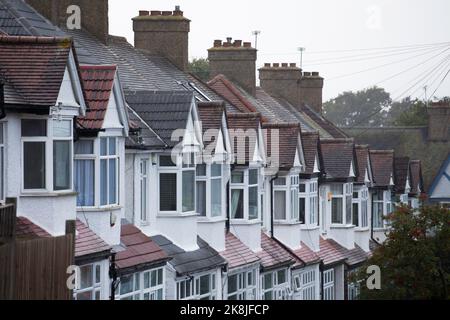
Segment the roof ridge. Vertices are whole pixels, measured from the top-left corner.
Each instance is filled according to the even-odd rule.
[[[81,65],[79,66],[81,70],[116,70],[118,69],[117,65]]]
[[[39,36],[16,36],[4,35],[0,35],[0,42],[5,43],[24,43],[39,44],[60,43],[64,43],[71,44],[72,42],[72,38],[70,37],[59,37]]]

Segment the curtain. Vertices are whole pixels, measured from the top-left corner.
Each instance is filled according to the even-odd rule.
[[[211,216],[213,217],[217,217],[222,215],[222,180],[220,179],[212,179],[211,182]]]
[[[231,209],[231,218],[234,219],[243,219],[243,202],[242,204],[243,198],[243,190],[239,189],[234,189],[233,191],[232,189]]]
[[[278,220],[285,220],[286,218],[286,191],[274,191],[274,199],[275,219]]]
[[[95,195],[94,189],[95,169],[94,160],[75,160],[75,189],[78,193],[77,200],[77,206],[81,207],[84,206],[94,206],[94,193]]]

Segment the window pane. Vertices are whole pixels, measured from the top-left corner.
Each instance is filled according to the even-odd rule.
[[[109,200],[108,204],[115,204],[117,201],[117,194],[116,196],[117,189],[116,185],[117,185],[116,171],[117,161],[116,159],[110,159],[109,162],[109,169],[108,167],[109,173],[109,187],[108,185],[109,191]]]
[[[258,219],[258,187],[250,187],[249,190],[249,219],[251,220]]]
[[[77,206],[94,206],[94,200],[95,194],[94,190],[95,168],[95,160],[75,160],[75,189],[78,193],[77,200]]]
[[[206,175],[206,165],[204,164],[200,164],[198,165],[197,166],[196,171],[196,175],[200,177],[205,177]]]
[[[305,219],[306,215],[306,199],[304,198],[299,198],[299,218],[300,222],[304,224],[306,223]]]
[[[157,284],[157,272],[156,270],[152,270],[151,273],[151,287],[155,287]]]
[[[45,142],[24,142],[24,186],[25,189],[45,189]]]
[[[70,127],[72,126],[71,121],[67,120],[62,121],[58,120],[53,120],[53,136],[56,137],[71,137],[72,128]]]
[[[274,185],[286,185],[286,178],[282,177],[280,177],[274,180]]]
[[[253,185],[258,184],[258,170],[256,169],[251,169],[253,170],[249,170],[249,185]]]
[[[297,221],[298,221],[298,217],[299,213],[298,204],[299,203],[298,199],[299,199],[298,195],[298,191],[297,189],[293,189],[292,191],[291,189],[291,219]]]
[[[353,224],[356,226],[360,225],[359,224],[359,216],[358,218],[359,210],[359,204],[357,203],[353,203]]]
[[[4,128],[4,127],[3,123],[0,123],[0,144],[3,144],[4,140],[3,142],[4,137],[3,139],[4,132],[3,134]]]
[[[150,272],[145,272],[144,275],[144,289],[146,289],[150,288]]]
[[[157,272],[158,277],[157,284],[158,285],[162,285],[163,283],[163,269],[159,269]]]
[[[190,212],[195,210],[195,171],[184,171],[182,175],[182,206],[183,212]]]
[[[96,265],[95,268],[95,280],[96,284],[100,283],[101,281],[101,269],[100,265]]]
[[[341,184],[332,184],[331,187],[331,193],[335,195],[342,195],[343,193],[343,185]]]
[[[265,275],[264,276],[264,289],[269,289],[273,287],[272,277],[272,273],[270,273]]]
[[[352,197],[353,196],[350,195],[346,196],[346,224],[352,224]]]
[[[197,191],[196,195],[197,207],[197,213],[198,213],[202,216],[206,216],[206,182],[204,181],[197,181],[196,183]]]
[[[285,220],[286,218],[286,191],[274,191],[274,201],[275,219],[278,220]]]
[[[100,199],[101,205],[107,205],[108,203],[108,181],[107,183],[108,177],[108,165],[107,160],[101,160],[100,165]]]
[[[46,120],[24,119],[22,120],[21,121],[21,127],[22,137],[43,137],[47,136],[47,122]]]
[[[162,167],[174,167],[177,165],[172,161],[172,157],[170,156],[160,156],[159,159],[159,165]]]
[[[71,189],[70,177],[71,173],[71,153],[70,149],[71,141],[54,141],[53,148],[53,174],[54,190],[66,190]]]
[[[210,276],[208,275],[206,276],[202,276],[200,279],[200,295],[207,294],[210,292]]]
[[[281,270],[277,272],[277,284],[282,284],[286,282],[287,281],[286,276],[286,270]]]
[[[306,184],[300,184],[299,187],[299,192],[304,193],[306,192]]]
[[[233,172],[231,178],[231,183],[243,183],[244,181],[244,176],[242,171],[236,171],[238,172]]]
[[[109,155],[116,155],[116,138],[109,138]]]
[[[5,193],[4,192],[4,150],[3,146],[0,146],[0,200],[4,200]]]
[[[177,211],[177,175],[174,173],[160,173],[160,211]]]
[[[92,155],[94,152],[93,141],[89,140],[80,140],[74,143],[75,153],[75,154],[80,155]]]
[[[80,289],[85,289],[93,286],[93,266],[91,265],[88,265],[80,267]]]
[[[231,192],[231,217],[234,219],[243,219],[243,190],[239,189],[233,189]]]
[[[222,215],[222,180],[220,179],[212,179],[211,182],[211,216],[213,217],[217,217]]]
[[[222,176],[222,165],[218,164],[212,164],[211,169],[211,176],[215,177],[219,177]]]
[[[127,275],[129,276],[124,276],[120,278],[120,294],[126,294],[132,292],[133,292],[133,279],[134,279],[133,275]]]
[[[141,221],[147,221],[147,178],[145,177],[141,177],[141,190],[140,194],[141,200]]]
[[[336,223],[340,224],[343,223],[343,199],[341,198],[333,198],[332,201],[332,223]]]
[[[107,138],[101,138],[100,141],[101,156],[106,156],[107,154],[107,145],[108,141]]]

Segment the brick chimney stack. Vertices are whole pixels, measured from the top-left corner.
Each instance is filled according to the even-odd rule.
[[[139,16],[133,18],[133,27],[135,39],[134,42],[135,47],[146,51],[152,55],[164,56],[179,68],[185,72],[188,68],[188,39],[190,28],[190,20],[184,17],[183,11],[181,11],[179,6],[176,6],[174,11],[158,11],[156,10],[150,11],[143,10],[139,11]]]
[[[444,142],[449,141],[450,135],[450,101],[444,101],[440,102],[431,103],[428,109],[428,140],[433,141],[440,141]]]
[[[272,96],[284,99],[294,106],[299,108],[304,104],[306,104],[322,115],[322,95],[324,80],[319,74],[318,72],[304,72],[293,63],[288,64],[286,63],[266,63],[259,71],[260,84],[262,88]]]
[[[240,40],[236,40],[233,42],[232,38],[227,38],[227,40],[223,42],[220,40],[215,40],[212,48],[208,49],[208,57],[210,64],[210,74],[211,78],[221,74],[225,75],[230,80],[236,83],[249,93],[255,96],[256,90],[256,70],[257,50],[251,46],[251,42],[243,42]]]
[[[67,25],[67,19],[71,16],[67,12],[68,7],[72,5],[76,5],[80,7],[81,11],[81,24],[83,29],[90,33],[103,42],[106,43],[109,33],[108,8],[108,0],[25,0],[30,5],[37,11],[51,21],[55,25],[65,28]]]

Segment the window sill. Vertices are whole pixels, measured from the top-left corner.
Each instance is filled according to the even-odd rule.
[[[356,227],[353,225],[338,225],[334,224],[329,228],[334,229],[353,229]]]
[[[77,196],[78,194],[77,192],[71,191],[60,192],[48,191],[37,191],[35,192],[22,192],[20,196],[21,197],[60,197]]]
[[[183,218],[194,217],[198,217],[199,215],[199,214],[194,212],[192,213],[182,213],[184,214],[178,213],[161,213],[161,212],[157,214],[157,218]]]
[[[374,231],[379,232],[384,232],[388,231],[388,228],[373,228]]]
[[[297,221],[293,221],[279,220],[275,220],[274,223],[274,225],[283,225],[287,226],[291,225],[295,226],[293,225],[301,225],[301,222]]]
[[[245,219],[240,220],[236,219],[232,219],[230,223],[233,225],[255,225],[263,223],[261,222],[262,221],[258,219],[254,220],[243,220]]]
[[[308,231],[314,231],[319,229],[320,227],[317,225],[302,225],[301,230]]]
[[[77,207],[77,212],[97,212],[112,211],[119,210],[123,208],[122,206],[118,205],[110,205],[112,206],[96,207]]]
[[[206,223],[204,224],[211,223],[218,223],[227,221],[227,219],[222,217],[216,217],[212,218],[201,216],[198,219],[198,223]]]
[[[368,227],[355,227],[355,232],[365,232],[370,231],[370,228]]]

